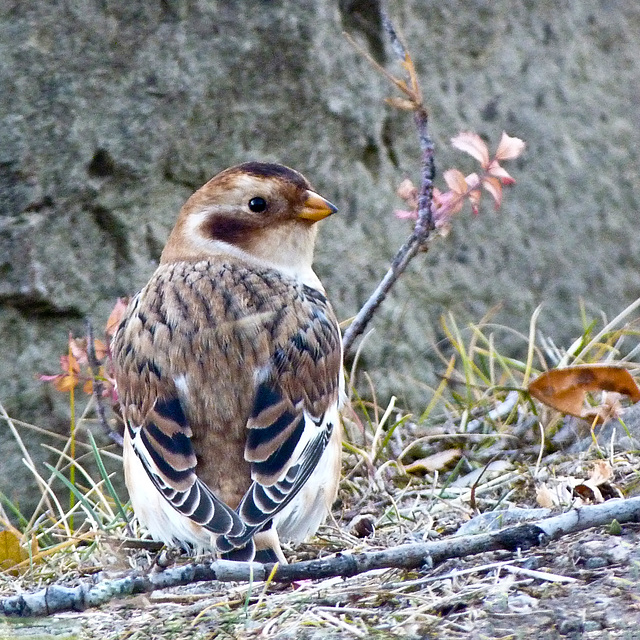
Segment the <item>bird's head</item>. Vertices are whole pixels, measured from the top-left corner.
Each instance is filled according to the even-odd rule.
[[[295,271],[311,268],[316,232],[316,222],[336,212],[335,206],[313,191],[308,181],[300,173],[279,164],[249,162],[225,170],[214,177],[190,197],[182,208],[178,219],[161,257],[161,263],[203,259],[226,253],[252,258],[258,261]]]

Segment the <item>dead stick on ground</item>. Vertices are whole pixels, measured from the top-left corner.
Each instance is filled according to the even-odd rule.
[[[305,579],[324,579],[337,576],[349,577],[373,570],[393,568],[402,569],[431,568],[448,559],[464,557],[500,549],[514,551],[540,545],[573,533],[594,527],[609,525],[615,518],[619,523],[640,522],[640,498],[610,500],[599,505],[587,506],[545,519],[504,529],[496,532],[467,536],[455,536],[432,542],[402,545],[387,550],[361,553],[344,552],[333,557],[279,566],[272,581],[286,584]],[[66,611],[76,611],[98,606],[125,596],[202,581],[267,581],[275,565],[268,564],[216,561],[209,564],[191,564],[144,576],[130,576],[104,581],[97,584],[81,584],[75,587],[51,586],[37,592],[0,599],[0,612],[7,616],[41,616]]]
[[[377,309],[409,263],[420,250],[425,250],[430,233],[433,229],[432,209],[431,211],[434,173],[434,147],[428,132],[428,114],[423,102],[412,61],[387,14],[383,12],[383,25],[390,40],[393,49],[407,71],[408,83],[393,77],[373,61],[367,53],[363,53],[389,80],[407,96],[407,102],[413,112],[421,149],[421,181],[418,198],[418,219],[412,233],[396,254],[388,271],[373,293],[358,313],[344,333],[343,346],[345,352],[349,351],[357,337],[361,335]],[[363,51],[351,41],[358,50]]]

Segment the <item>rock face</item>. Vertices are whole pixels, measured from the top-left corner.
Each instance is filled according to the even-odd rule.
[[[396,187],[403,177],[418,178],[418,149],[410,117],[384,104],[392,88],[348,45],[341,32],[348,29],[379,63],[398,70],[382,34],[378,0],[308,0],[244,3],[184,0],[35,3],[7,0],[0,7],[0,332],[1,339],[0,398],[11,415],[63,432],[68,422],[65,400],[36,380],[35,373],[55,371],[69,329],[79,335],[87,316],[101,327],[117,296],[133,293],[150,277],[178,210],[189,194],[222,168],[251,159],[283,162],[307,174],[318,190],[338,205],[341,213],[323,225],[316,266],[342,319],[354,314],[376,284],[409,228],[392,217]],[[378,329],[366,344],[361,365],[372,374],[381,394],[394,393],[419,409],[432,369],[432,345],[439,336],[438,318],[446,308],[476,322],[489,308],[502,304],[500,321],[524,332],[534,307],[546,304],[539,326],[558,343],[566,343],[580,331],[578,305],[582,298],[589,312],[615,314],[640,295],[640,250],[637,237],[640,131],[640,6],[633,3],[564,3],[535,2],[406,0],[391,3],[390,10],[416,60],[430,114],[439,170],[455,165],[472,172],[472,160],[448,148],[448,139],[461,130],[474,130],[496,144],[503,129],[528,141],[527,154],[509,168],[519,182],[497,214],[487,200],[481,217],[461,214],[450,237],[416,260],[373,324]],[[19,450],[7,436],[0,489],[16,499],[21,496],[11,468],[21,468]]]

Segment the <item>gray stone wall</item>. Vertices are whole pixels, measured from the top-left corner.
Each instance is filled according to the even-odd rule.
[[[251,159],[283,162],[305,173],[319,191],[340,206],[340,214],[323,223],[316,266],[342,319],[354,314],[369,294],[409,229],[393,217],[396,187],[403,177],[418,178],[418,151],[410,117],[383,104],[391,89],[353,50],[340,33],[347,28],[381,64],[396,65],[382,35],[377,0],[299,0],[227,2],[212,0],[70,0],[57,2],[4,0],[0,6],[0,399],[12,415],[64,433],[69,409],[54,392],[36,380],[36,373],[55,371],[68,331],[81,332],[85,316],[101,327],[117,296],[134,293],[149,277],[182,202],[209,177],[229,165]],[[439,316],[450,308],[464,325],[500,303],[499,321],[525,333],[532,310],[542,302],[541,330],[565,345],[580,329],[578,306],[582,298],[590,314],[614,314],[640,295],[640,243],[638,239],[640,118],[640,6],[632,2],[406,0],[390,2],[390,12],[414,55],[430,110],[440,172],[452,165],[471,172],[472,160],[448,147],[448,139],[461,130],[474,130],[496,144],[503,129],[528,141],[527,153],[508,168],[519,182],[497,214],[487,200],[479,217],[461,214],[450,237],[416,260],[373,324],[376,329],[364,348],[362,366],[372,374],[381,395],[393,393],[417,410],[426,399],[424,385],[433,380],[433,342],[440,337]],[[4,458],[20,469],[20,455],[4,426]],[[20,496],[6,462],[0,475],[0,490]],[[510,349],[523,346],[505,337]]]

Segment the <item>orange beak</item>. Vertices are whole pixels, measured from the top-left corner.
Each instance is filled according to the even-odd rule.
[[[303,207],[297,217],[314,222],[321,220],[337,212],[337,207],[313,191],[307,190],[307,198],[304,203]]]

